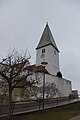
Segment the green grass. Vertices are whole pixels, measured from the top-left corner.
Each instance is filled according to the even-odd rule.
[[[68,119],[78,115],[80,115],[80,108],[66,109],[60,109],[62,108],[54,110],[53,109],[44,111],[45,112],[42,111],[28,114],[18,116],[14,116],[11,118],[9,119],[12,120],[68,120]],[[0,118],[0,120],[7,120],[7,118]]]

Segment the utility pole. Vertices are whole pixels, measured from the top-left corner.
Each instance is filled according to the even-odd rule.
[[[44,105],[45,93],[45,72],[43,70],[43,111],[44,109]],[[41,62],[41,63],[45,69],[45,65],[49,64],[46,62]]]

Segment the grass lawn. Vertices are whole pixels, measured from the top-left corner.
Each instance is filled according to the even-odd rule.
[[[18,116],[14,116],[11,118],[9,119],[12,120],[67,120],[72,117],[79,115],[80,115],[80,108],[65,109],[60,109],[62,108],[58,109],[52,110],[54,109],[45,110],[44,112],[42,111],[28,114]],[[0,120],[7,120],[7,118],[0,118]]]

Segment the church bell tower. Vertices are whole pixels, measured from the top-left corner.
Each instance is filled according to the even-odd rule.
[[[59,72],[60,71],[59,64],[59,51],[56,45],[55,41],[53,37],[50,29],[48,24],[47,22],[42,35],[38,45],[36,49],[36,65],[41,65],[42,62],[47,62],[48,63],[45,67],[48,71],[50,74],[56,75],[58,71]]]

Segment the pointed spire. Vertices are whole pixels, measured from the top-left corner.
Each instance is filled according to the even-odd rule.
[[[48,22],[46,22],[46,25],[48,25]]]
[[[59,53],[59,51],[57,47],[54,39],[52,35],[51,31],[49,27],[48,22],[46,22],[46,25],[42,35],[39,43],[36,49],[38,49],[44,47],[48,45],[52,45]]]

